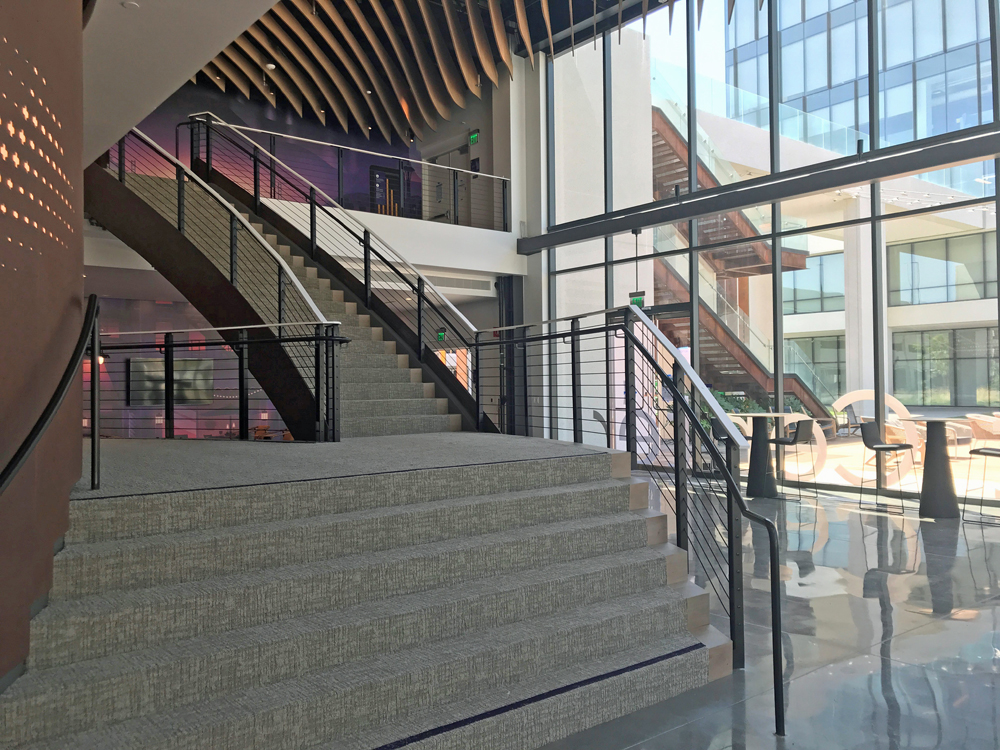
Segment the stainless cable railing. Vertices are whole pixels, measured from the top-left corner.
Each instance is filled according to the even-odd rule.
[[[265,323],[274,323],[274,335],[298,335],[311,333],[309,324],[287,327],[280,325],[289,321],[327,320],[287,262],[236,209],[203,180],[138,129],[133,129],[108,152],[104,165],[108,172],[170,222],[221,272],[249,303]],[[303,376],[308,377],[311,372],[311,352],[300,344],[289,343],[284,348]]]
[[[510,182],[507,178],[403,156],[395,156],[257,128],[228,124],[227,128],[240,133],[272,155],[280,155],[283,163],[327,195],[334,196],[343,209],[500,231],[510,231]],[[218,117],[208,112],[192,114],[191,119],[210,119],[221,122]],[[175,149],[179,152],[179,129]]]
[[[270,210],[302,235],[314,259],[325,253],[357,281],[367,307],[376,299],[410,332],[417,357],[421,359],[427,354],[439,357],[467,390],[471,388],[471,371],[466,360],[477,330],[432,283],[390,246],[346,211],[325,192],[241,132],[212,116],[190,121],[192,164],[205,169],[208,179],[220,176],[248,195],[255,211]]]
[[[473,354],[477,415],[489,419],[503,433],[567,440],[629,451],[634,457],[634,472],[648,478],[655,493],[654,507],[668,509],[674,520],[676,545],[688,551],[696,582],[710,590],[729,619],[735,668],[744,667],[743,562],[743,518],[762,526],[767,534],[770,571],[773,662],[777,734],[784,734],[784,700],[782,671],[781,602],[778,533],[774,522],[747,506],[739,482],[740,452],[748,443],[686,359],[639,308],[631,306],[530,325],[479,331]]]

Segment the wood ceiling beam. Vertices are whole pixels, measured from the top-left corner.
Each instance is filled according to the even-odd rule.
[[[251,83],[248,77],[237,67],[224,54],[220,53],[211,63],[248,99],[250,99]]]
[[[511,80],[514,74],[509,42],[506,34],[502,9],[500,0],[488,0],[489,10],[496,43],[499,52],[509,71]]]
[[[446,120],[450,120],[450,103],[448,91],[438,67],[432,63],[426,49],[425,40],[421,35],[403,0],[394,0],[394,3],[415,54],[418,66],[428,87],[428,91],[438,113]],[[379,4],[379,0],[372,0],[373,5]]]
[[[447,25],[461,72],[470,91],[478,98],[482,98],[481,86],[479,80],[479,73],[472,59],[464,32],[460,23],[453,0],[442,0]]]
[[[465,85],[457,70],[448,50],[431,8],[428,0],[417,0],[418,5],[430,40],[433,51],[447,88],[452,98],[459,107],[465,108]],[[397,8],[404,0],[396,0]]]
[[[226,90],[226,81],[217,67],[212,62],[208,62],[202,69],[201,72],[207,76],[211,82],[215,84],[224,94]]]
[[[514,0],[515,4],[516,18],[518,27],[532,70],[534,69],[534,55],[532,51],[532,46],[524,0]]]
[[[466,8],[473,39],[483,71],[495,86],[499,86],[499,79],[496,64],[482,18],[481,11],[477,0],[466,0]]]
[[[276,97],[268,88],[264,82],[263,71],[253,63],[248,60],[236,47],[234,43],[223,50],[223,54],[244,74],[249,82],[262,94],[272,107],[276,107]]]
[[[235,40],[235,44],[255,63],[262,76],[268,76],[287,99],[300,118],[303,116],[303,106],[301,93],[295,88],[290,80],[276,67],[272,70],[268,70],[266,66],[274,61],[269,60],[253,43],[245,33]]]
[[[355,0],[342,0],[351,12],[385,71],[388,78],[396,99],[400,104],[406,117],[418,138],[423,139],[423,126],[425,119],[415,97],[415,93],[406,83],[392,56],[387,51],[358,4]],[[432,117],[432,121],[426,121],[435,130],[437,123],[436,118]]]
[[[341,97],[334,91],[327,76],[319,70],[298,44],[296,44],[274,16],[269,13],[262,17],[260,22],[292,55],[318,88],[343,129],[347,131],[349,126],[345,104]]]
[[[272,43],[263,26],[259,23],[249,28],[247,34],[254,39],[264,52],[270,56],[274,64],[280,67],[312,109],[322,124],[326,125],[326,117],[325,108],[321,103],[319,93],[314,83],[303,75],[301,69],[276,47]]]
[[[550,13],[549,9],[548,0],[541,0],[541,10],[546,29],[549,42],[549,56],[554,58],[554,46],[552,36],[552,30]],[[619,0],[619,8],[621,3],[621,0]]]
[[[358,88],[385,140],[391,142],[392,127],[386,113],[377,98],[367,92],[372,90],[369,82],[355,63],[353,59],[337,40],[331,31],[318,15],[313,15],[311,6],[304,0],[290,0],[294,5],[311,24],[334,53],[334,55],[345,67]]]
[[[310,34],[299,22],[290,9],[280,3],[272,8],[272,13],[277,16],[314,57],[345,101],[347,106],[366,138],[368,138],[370,129],[369,109],[364,99],[322,50]]]
[[[370,0],[373,9],[386,34],[401,65],[408,84],[416,99],[417,105],[424,119],[432,129],[436,129],[438,124],[433,101],[429,92],[430,83],[420,76],[417,66],[396,31],[393,23],[389,18],[379,0]],[[446,107],[448,114],[441,115],[445,120],[450,119],[450,107]]]
[[[342,16],[330,0],[317,0],[319,6],[333,22],[353,53],[356,59],[361,65],[371,83],[374,94],[378,98],[388,115],[396,131],[404,142],[409,142],[409,126],[400,104],[389,90],[388,84],[375,67]],[[413,132],[422,131],[421,127],[416,127]]]

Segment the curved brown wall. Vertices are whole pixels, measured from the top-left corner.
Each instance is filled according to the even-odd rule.
[[[44,408],[65,368],[82,323],[83,244],[82,239],[82,8],[80,0],[0,1],[0,72],[0,148],[0,465],[5,465]],[[0,497],[0,684],[27,656],[31,605],[45,595],[50,585],[54,542],[67,530],[69,490],[81,474],[81,388],[74,387],[52,426],[11,486]]]

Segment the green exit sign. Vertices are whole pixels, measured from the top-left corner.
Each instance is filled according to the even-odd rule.
[[[480,132],[477,130],[470,132],[469,141],[470,145],[474,145],[478,144],[480,136]]]
[[[630,303],[640,308],[644,307],[644,301],[645,291],[637,291],[630,294]]]
[[[439,341],[443,342],[445,339],[446,332],[443,328],[437,331],[438,342]]]

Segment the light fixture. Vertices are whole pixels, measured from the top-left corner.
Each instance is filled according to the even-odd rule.
[[[369,89],[370,90],[366,90],[366,94],[369,95],[373,94],[371,93],[373,92]]]
[[[265,67],[268,71],[272,71],[276,69],[276,67],[275,63],[271,62],[270,62],[265,65]]]
[[[126,0],[123,2],[121,2],[121,7],[132,10],[133,9],[137,9],[140,7],[138,2],[136,2],[133,0]]]

